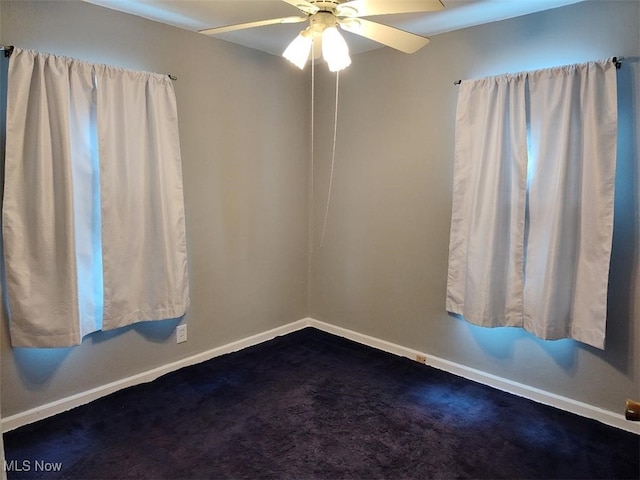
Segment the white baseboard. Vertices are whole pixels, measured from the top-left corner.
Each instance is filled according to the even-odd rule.
[[[232,343],[227,344],[175,362],[86,391],[1,419],[2,432],[6,432],[14,429],[74,408],[125,388],[151,381],[163,375],[187,366],[194,365],[222,355],[264,342],[273,338],[293,332],[309,326],[393,354],[415,360],[418,355],[425,357],[428,365],[477,382],[585,417],[595,419],[605,424],[640,435],[640,424],[628,421],[622,415],[490,374],[376,338],[310,318],[305,318]]]
[[[152,381],[161,376],[187,366],[191,366],[225,354],[234,352],[301,329],[310,325],[306,318],[298,321],[260,333],[198,354],[104,385],[22,412],[1,419],[1,432],[7,432],[17,428],[69,410],[128,387]]]
[[[418,355],[425,357],[427,365],[473,381],[547,405],[585,417],[597,420],[605,424],[640,435],[640,423],[626,420],[623,415],[568,398],[462,365],[447,360],[356,332],[312,319],[307,319],[308,325],[319,329],[389,353],[415,360]]]

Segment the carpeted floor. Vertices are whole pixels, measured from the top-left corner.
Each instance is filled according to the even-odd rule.
[[[151,383],[126,389],[90,404],[5,434],[8,478],[115,479],[342,479],[563,478],[640,478],[640,437],[611,427],[486,387],[405,359],[385,353],[309,328],[289,335],[167,375]]]

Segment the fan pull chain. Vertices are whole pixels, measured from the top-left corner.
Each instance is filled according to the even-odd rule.
[[[315,61],[314,56],[315,48],[314,41],[312,38],[311,57],[311,127],[311,145],[310,174],[309,213],[309,246],[310,254],[313,255],[314,251],[314,223],[313,219],[314,205],[314,169],[314,138],[315,98]]]
[[[325,213],[322,233],[320,247],[321,249],[323,247],[326,230],[328,216],[330,205],[332,190],[334,172],[335,158],[337,134],[337,130],[339,89],[339,70],[336,74],[335,101],[334,126],[331,167],[329,184],[329,188]]]

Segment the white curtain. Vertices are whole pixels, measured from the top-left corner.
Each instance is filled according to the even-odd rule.
[[[104,329],[111,329],[142,320],[177,318],[184,314],[189,302],[182,180],[176,105],[172,83],[168,76],[141,72],[124,71],[110,67],[96,66],[98,125],[102,214],[102,239],[104,282]]]
[[[608,278],[612,239],[614,191],[617,141],[617,102],[616,69],[612,61],[603,61],[531,72],[528,77],[530,98],[531,162],[529,181],[529,202],[530,224],[527,248],[524,318],[525,328],[542,338],[571,338],[604,349]]]
[[[446,308],[481,326],[521,326],[543,339],[571,338],[604,349],[608,274],[612,235],[617,119],[616,81],[615,66],[610,60],[550,69],[502,77],[461,83],[456,122],[456,153],[454,171],[454,192]],[[523,86],[520,104],[514,104],[510,90],[496,93],[496,84],[517,82]],[[504,112],[494,106],[509,102],[518,112]],[[507,184],[505,171],[515,175]],[[510,150],[503,147],[505,140],[511,145]]]
[[[455,174],[449,261],[447,307],[449,311],[461,314],[475,324],[491,327],[501,325],[518,326],[522,324],[523,256],[525,214],[527,154],[526,144],[525,77],[520,74],[461,83],[456,118],[456,137],[454,167]]]
[[[89,115],[93,83],[91,66],[67,58],[48,56],[15,48],[9,64],[7,110],[7,127],[3,213],[3,229],[7,292],[9,300],[11,338],[14,345],[24,346],[38,344],[60,346],[79,343],[82,333],[79,311],[75,227],[73,179],[75,166],[82,168],[91,163],[90,147],[83,133],[89,130],[88,122],[84,129],[77,127]]]
[[[79,344],[85,334],[139,321],[182,316],[188,305],[183,205],[175,101],[171,83],[167,77],[90,64],[81,61],[15,48],[9,64],[3,227],[6,280],[12,345],[27,347],[60,347]],[[133,94],[116,91],[112,83],[122,82]]]

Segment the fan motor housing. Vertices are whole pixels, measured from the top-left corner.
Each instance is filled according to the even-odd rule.
[[[310,26],[312,30],[319,33],[323,31],[329,27],[335,27],[337,24],[337,19],[333,13],[323,11],[319,11],[319,12],[310,16]]]
[[[340,3],[340,2],[336,0],[330,1],[316,1],[312,0],[309,2],[317,7],[322,11],[335,12],[335,10]]]

